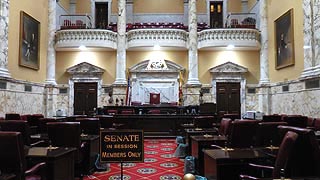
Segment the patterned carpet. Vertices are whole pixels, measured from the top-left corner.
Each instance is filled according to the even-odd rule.
[[[145,139],[144,146],[144,163],[123,163],[123,180],[141,180],[139,179],[148,180],[183,180],[183,169],[184,163],[182,158],[182,160],[173,156],[173,154],[177,146],[174,139]],[[119,163],[112,163],[109,170],[106,172],[98,173],[94,173],[93,175],[85,177],[84,180],[90,180],[94,179],[99,180],[120,180],[120,168],[121,168]]]

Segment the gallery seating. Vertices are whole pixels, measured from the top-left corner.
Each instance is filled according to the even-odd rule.
[[[46,163],[42,162],[35,165],[28,170],[27,163],[28,165],[25,155],[24,142],[23,144],[22,134],[19,132],[10,132],[0,131],[0,160],[1,158],[0,165],[1,172],[0,175],[0,180],[10,180],[8,179],[16,180],[42,180],[46,179],[46,173],[45,171]]]
[[[261,165],[255,164],[249,164],[251,167],[257,170],[261,169],[261,176],[264,176],[266,170],[272,172],[270,173],[272,178],[280,178],[280,173],[281,169],[288,170],[287,168],[288,162],[292,156],[291,156],[294,145],[299,135],[298,134],[294,132],[288,131],[285,135],[279,148],[276,158],[274,166]],[[265,177],[256,177],[248,175],[240,175],[241,180],[245,180],[252,179],[256,180],[261,178],[265,178]]]

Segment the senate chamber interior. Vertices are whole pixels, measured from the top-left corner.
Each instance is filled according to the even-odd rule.
[[[0,0],[0,180],[118,180],[146,180],[241,180],[256,179],[263,180],[280,179],[297,180],[304,179],[315,180],[320,179],[320,50],[320,22],[320,0],[79,0]]]

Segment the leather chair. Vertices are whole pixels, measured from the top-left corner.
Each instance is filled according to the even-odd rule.
[[[37,146],[45,142],[43,141],[32,142],[31,137],[31,130],[29,125],[27,121],[17,120],[9,120],[11,121],[3,120],[5,121],[0,121],[0,126],[2,131],[10,131],[19,132],[22,134],[23,140],[24,145],[29,146]]]
[[[41,180],[46,179],[45,172],[45,168],[46,164],[44,162],[36,164],[36,165],[29,169],[28,170],[25,154],[24,146],[22,138],[22,134],[19,132],[10,132],[0,131],[0,145],[1,143],[0,150],[0,168],[1,172],[0,177],[1,180],[7,180],[11,179],[16,180]]]
[[[150,93],[150,104],[160,104],[160,93]]]
[[[40,118],[39,121],[39,133],[42,134],[47,134],[47,123],[50,122],[58,122],[57,119],[53,118]]]
[[[320,131],[320,118],[315,118],[314,121],[314,130],[316,131]]]
[[[287,122],[288,124],[288,126],[292,126],[297,127],[306,128],[307,126],[308,117],[307,116],[295,115],[287,115],[289,116],[285,116],[283,119],[283,121]]]
[[[221,123],[220,121],[220,126],[218,131],[219,135],[224,136],[228,136],[230,132],[230,125],[232,121],[230,118],[222,118]]]
[[[283,125],[287,125],[287,123],[285,122],[261,122],[260,124],[259,122],[256,132],[256,146],[260,147],[264,147],[272,145],[273,146],[277,146],[277,148],[280,144],[282,139],[280,137],[278,130],[278,126]]]
[[[21,119],[20,114],[14,113],[9,113],[5,114],[5,119],[8,120],[20,120]]]
[[[281,136],[287,132],[292,131],[298,134],[299,136],[293,148],[292,154],[293,158],[291,158],[289,162],[288,160],[288,165],[289,171],[287,171],[289,177],[308,177],[313,176],[320,177],[320,152],[319,145],[316,138],[314,131],[310,129],[288,126],[279,126],[279,130],[280,136]]]
[[[230,118],[231,120],[240,119],[240,115],[238,114],[224,114],[223,113],[222,118]]]
[[[292,158],[292,151],[297,139],[299,135],[297,133],[290,131],[288,131],[285,135],[282,141],[277,154],[274,166],[270,166],[254,164],[249,164],[252,168],[257,170],[261,170],[262,172],[261,178],[265,178],[263,175],[266,171],[270,171],[271,173],[271,177],[274,178],[279,178],[281,169],[287,170],[288,168],[285,166],[289,163],[286,163]],[[240,179],[242,180],[255,179],[255,180],[260,179],[260,177],[256,177],[248,175],[240,175]]]
[[[85,143],[81,143],[81,131],[80,122],[49,122],[48,124],[47,122],[49,140],[52,146],[67,147],[73,147],[77,149],[75,153],[75,176],[78,177],[82,178],[83,174],[83,167],[85,167],[84,163],[84,159],[89,157],[89,148],[87,144]]]
[[[33,129],[35,133],[39,133],[39,122],[40,124],[39,120],[40,118],[44,118],[45,117],[41,114],[33,114],[29,116],[27,116],[27,120],[31,128],[32,129]]]
[[[282,116],[277,114],[272,114],[274,115],[263,115],[263,117],[262,121],[265,122],[281,122],[282,120]]]
[[[80,124],[81,132],[85,134],[95,135],[99,135],[100,129],[100,123],[99,118],[78,118],[77,117],[76,122],[80,122]]]
[[[192,119],[194,120],[195,127],[202,128],[212,128],[213,124],[215,121],[215,117],[213,116],[196,116]]]
[[[255,142],[255,134],[258,123],[258,121],[256,120],[233,120],[231,124],[230,134],[228,137],[228,146],[232,147],[233,148],[248,148],[254,146]]]

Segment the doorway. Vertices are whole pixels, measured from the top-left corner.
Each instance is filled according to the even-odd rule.
[[[99,2],[95,3],[95,27],[99,29],[106,29],[108,26],[108,3],[106,2]]]
[[[216,86],[217,100],[217,106],[218,116],[222,118],[223,114],[241,114],[240,92],[240,83],[228,82],[217,82]]]
[[[94,108],[97,108],[97,83],[95,82],[80,82],[78,83],[74,83],[74,115],[90,115],[94,113]]]
[[[223,2],[221,1],[212,1],[211,0],[209,9],[210,11],[210,28],[223,28]]]

